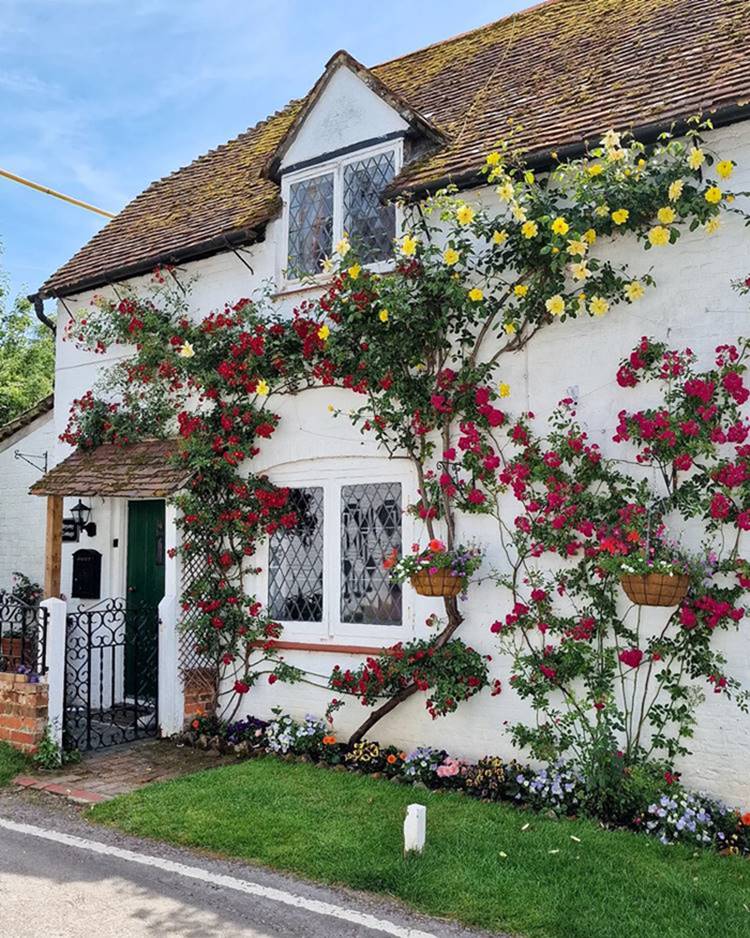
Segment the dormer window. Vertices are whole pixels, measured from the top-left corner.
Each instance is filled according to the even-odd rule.
[[[365,264],[376,265],[389,260],[397,230],[396,206],[382,203],[383,193],[400,168],[401,149],[400,140],[396,146],[391,141],[386,147],[370,148],[289,171],[282,177],[286,219],[286,258],[282,265],[287,283],[320,274],[324,259],[332,255],[336,244],[346,233],[359,260]]]

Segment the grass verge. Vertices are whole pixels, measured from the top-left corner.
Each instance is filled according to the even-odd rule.
[[[0,787],[5,786],[17,775],[29,768],[29,762],[26,757],[8,744],[0,741]]]
[[[315,879],[394,896],[428,914],[455,918],[468,925],[544,938],[686,938],[710,935],[750,937],[750,862],[675,846],[667,848],[648,836],[604,830],[589,820],[553,820],[502,804],[486,804],[458,794],[433,793],[374,779],[266,757],[153,785],[91,809],[90,818],[130,833],[205,849]],[[428,847],[422,857],[402,858],[402,824],[407,803],[427,804]]]

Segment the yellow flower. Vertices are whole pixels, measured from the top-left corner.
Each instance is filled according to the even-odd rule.
[[[179,357],[186,358],[192,358],[195,354],[193,346],[189,341],[185,341],[181,346],[178,352]]]
[[[511,205],[511,211],[515,220],[521,222],[526,221],[527,217],[527,211],[520,204],[515,203]]]
[[[592,228],[588,228],[582,236],[582,240],[589,245],[593,245],[597,238],[596,231]]]
[[[606,217],[609,213],[609,207],[605,204],[597,206],[594,210],[594,214],[598,217]]]
[[[336,410],[335,409],[334,405],[329,403],[327,406],[327,410],[331,413],[332,413]]]
[[[568,247],[567,252],[572,256],[579,256],[583,257],[586,253],[588,249],[588,245],[582,240],[573,239],[568,241]]]
[[[579,280],[584,280],[591,274],[584,260],[583,261],[570,265],[570,270],[574,279]]]
[[[659,225],[651,228],[648,234],[649,243],[654,246],[663,246],[669,243],[670,239],[670,230],[664,227]]]
[[[504,183],[497,187],[497,194],[502,201],[510,201],[514,194],[514,188],[510,180],[506,180]]]
[[[526,170],[524,173],[524,180],[527,185],[532,185],[535,180],[535,176],[534,172],[530,170]]]
[[[622,160],[624,158],[625,152],[622,148],[612,148],[607,151],[607,159],[613,162],[617,162]]]
[[[517,330],[516,331],[516,326],[512,323],[506,323],[502,326],[506,334],[511,336],[515,334]]]
[[[676,214],[673,208],[669,206],[666,206],[659,209],[657,213],[657,217],[660,223],[664,225],[668,225],[675,221]]]
[[[694,147],[689,151],[688,158],[688,164],[691,170],[698,170],[705,160],[705,155],[701,148]]]
[[[326,341],[330,334],[330,330],[328,326],[324,324],[317,331],[317,337],[323,341]]]
[[[525,296],[528,292],[528,286],[524,284],[516,284],[514,287],[514,292],[515,296],[521,298]]]
[[[338,255],[343,258],[350,251],[351,247],[350,243],[346,235],[340,239],[335,246],[335,250]]]
[[[601,139],[601,144],[607,149],[615,148],[620,146],[621,140],[620,134],[611,129],[609,129]]]
[[[704,194],[705,200],[711,204],[716,204],[721,201],[723,194],[720,188],[714,185],[708,188]]]
[[[606,314],[609,309],[609,302],[603,297],[596,295],[591,298],[589,305],[590,312],[595,316],[602,316]]]
[[[569,225],[563,217],[559,216],[554,219],[551,225],[551,229],[555,235],[565,235],[569,230]]]
[[[716,171],[720,178],[727,179],[732,175],[735,166],[731,160],[722,160],[716,164]]]
[[[599,163],[593,163],[587,167],[587,171],[590,176],[594,177],[600,175],[604,171],[603,166]]]
[[[257,384],[256,390],[256,394],[260,396],[268,396],[270,389],[268,384],[265,380],[261,379]]]
[[[629,210],[622,208],[611,213],[611,217],[614,223],[618,225],[624,224],[628,220],[629,216]]]
[[[462,204],[457,210],[456,215],[457,221],[462,225],[467,225],[472,222],[476,214],[475,210],[466,204]]]
[[[410,257],[415,255],[418,244],[417,239],[410,235],[405,235],[402,239],[400,245],[399,244],[400,252],[405,256]]]
[[[526,239],[531,239],[537,236],[538,232],[538,227],[536,222],[529,220],[530,221],[525,221],[521,228],[521,232]]]
[[[721,225],[721,221],[717,217],[709,218],[704,227],[705,230],[708,235],[712,235],[717,232]]]
[[[444,251],[443,255],[443,259],[446,265],[450,266],[454,265],[459,261],[460,257],[459,253],[451,247],[449,247]]]
[[[361,266],[358,264],[354,264],[348,268],[347,273],[349,277],[353,280],[357,279],[361,271]]]
[[[468,292],[468,296],[471,301],[476,302],[481,301],[484,297],[483,291],[475,286]]]
[[[505,382],[501,382],[498,387],[499,394],[501,398],[505,398],[509,397],[511,392],[510,385]]]
[[[684,187],[684,183],[682,179],[677,179],[671,183],[668,189],[668,194],[669,200],[675,202],[681,197]]]
[[[634,280],[627,284],[625,288],[625,294],[628,300],[632,302],[636,301],[643,297],[645,292],[643,286],[640,281]]]
[[[487,165],[492,167],[496,166],[500,163],[501,159],[500,153],[497,151],[492,151],[487,155],[486,160]]]
[[[333,268],[333,263],[331,259],[325,256],[321,261],[321,267],[324,273],[330,273]]]
[[[378,315],[379,319],[382,323],[386,323],[389,318],[389,311],[385,308],[380,311]]]
[[[494,244],[499,245],[503,244],[507,239],[507,232],[504,230],[494,230],[492,236],[492,240]]]
[[[547,299],[545,306],[547,310],[552,316],[559,316],[563,314],[565,310],[565,303],[563,298],[559,293]]]

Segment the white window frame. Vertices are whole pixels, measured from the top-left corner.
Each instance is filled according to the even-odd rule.
[[[403,139],[398,139],[350,152],[345,155],[282,175],[281,187],[283,204],[283,221],[280,247],[277,253],[276,281],[282,291],[290,292],[306,285],[325,284],[331,275],[321,272],[301,278],[287,277],[290,189],[293,184],[309,179],[332,173],[334,177],[333,208],[332,253],[336,243],[343,237],[344,199],[344,170],[346,166],[385,153],[394,153],[394,173],[398,176],[403,164]],[[388,259],[366,265],[367,269],[377,272],[384,272],[393,268],[393,259]],[[403,211],[399,205],[395,205],[395,237],[399,238],[402,227]]]
[[[405,507],[415,501],[417,495],[415,475],[410,463],[404,459],[366,458],[346,459],[320,459],[301,462],[268,470],[269,481],[280,487],[323,488],[324,521],[323,582],[323,609],[321,622],[282,622],[284,629],[281,639],[285,641],[300,641],[324,644],[356,641],[384,647],[413,638],[415,631],[413,592],[408,583],[402,585],[402,620],[400,625],[342,622],[340,618],[341,576],[341,488],[348,485],[392,482],[401,484],[402,524],[401,537],[402,551],[408,551],[416,536],[415,520],[405,512]],[[268,602],[270,539],[266,539],[259,561],[262,569],[256,581],[258,597],[264,604]]]

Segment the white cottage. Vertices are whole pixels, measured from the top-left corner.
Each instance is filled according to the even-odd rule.
[[[750,21],[745,0],[666,0],[648,5],[639,0],[552,0],[524,12],[369,69],[342,51],[333,56],[310,94],[145,190],[40,288],[36,298],[58,300],[58,324],[83,316],[95,294],[115,295],[122,282],[143,290],[154,267],[170,263],[196,283],[190,300],[202,315],[270,283],[279,308],[288,312],[317,288],[301,284],[297,271],[310,269],[346,230],[368,240],[370,264],[386,267],[401,223],[398,210],[381,206],[382,193],[410,193],[414,199],[454,182],[468,202],[489,203],[496,198],[479,173],[486,154],[512,127],[532,166],[544,171],[553,155],[575,155],[609,128],[632,129],[645,142],[701,111],[714,121],[708,144],[737,165],[734,189],[750,190]],[[94,698],[69,702],[76,714],[69,731],[84,748],[155,731],[176,732],[198,697],[183,677],[194,678],[201,665],[177,639],[180,582],[190,575],[168,551],[176,539],[173,511],[164,500],[185,481],[165,465],[166,444],[142,444],[129,451],[72,455],[59,443],[51,461],[57,465],[34,490],[48,497],[47,594],[63,594],[87,613],[78,620],[82,666],[69,663]],[[346,392],[318,389],[281,401],[282,426],[253,465],[279,484],[314,490],[321,522],[315,548],[323,559],[320,591],[299,610],[306,570],[288,563],[279,581],[262,573],[256,590],[286,616],[282,647],[289,662],[325,675],[334,663],[355,667],[371,651],[424,635],[434,602],[405,588],[401,609],[380,619],[367,611],[373,597],[350,598],[341,567],[344,496],[373,504],[414,501],[417,483],[408,461],[390,458],[345,422],[331,420],[327,404],[347,410],[355,399]],[[614,377],[618,360],[644,334],[659,335],[708,357],[717,343],[747,332],[747,311],[729,281],[749,272],[748,236],[740,218],[730,218],[710,243],[696,234],[683,237],[658,270],[659,288],[637,307],[619,309],[593,329],[579,320],[551,327],[508,364],[507,377],[518,405],[545,415],[565,393],[576,396],[590,436],[608,452],[618,401]],[[419,699],[411,698],[378,725],[378,738],[407,747],[434,744],[465,758],[512,751],[502,725],[525,715],[524,705],[509,690],[496,698],[482,692],[447,718],[432,722]],[[686,780],[739,803],[749,801],[750,719],[713,696],[703,704]],[[62,327],[57,337],[55,429],[64,431],[71,402],[85,393],[116,353],[94,359],[65,341]],[[246,698],[247,710],[264,717],[277,705],[298,715],[322,712],[331,694],[306,686],[262,685]],[[484,584],[470,595],[461,636],[481,651],[495,651],[486,623],[496,616],[494,591]],[[134,594],[162,604],[157,656],[156,617],[118,633],[117,611]],[[723,637],[739,677],[750,684],[750,644],[744,632]],[[78,541],[60,545],[60,522],[80,500]],[[336,718],[344,732],[362,721],[361,706],[353,701]],[[424,533],[405,515],[399,539],[407,546]],[[460,538],[483,537],[482,522],[460,518]],[[492,677],[507,683],[509,663],[495,656]],[[623,240],[612,249],[624,261],[638,250]],[[262,569],[280,570],[281,560],[265,556]],[[360,607],[342,613],[342,597]],[[106,626],[109,642],[96,636]]]

